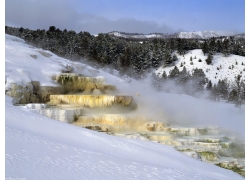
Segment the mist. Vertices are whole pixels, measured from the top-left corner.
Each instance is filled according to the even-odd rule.
[[[206,98],[207,94],[206,93],[200,94],[195,97],[180,93],[180,89],[171,81],[165,83],[165,86],[171,87],[171,91],[167,92],[157,91],[156,88],[152,87],[152,83],[149,75],[145,78],[140,80],[136,80],[127,76],[121,76],[125,83],[121,83],[117,81],[107,79],[107,83],[115,85],[117,89],[116,94],[133,96],[133,100],[137,105],[137,109],[134,114],[139,114],[144,117],[149,117],[153,121],[162,122],[166,124],[171,124],[171,126],[182,127],[218,127],[227,135],[234,135],[239,137],[245,139],[245,106],[243,105],[239,108],[232,104],[221,101],[222,102],[215,102]],[[118,76],[120,74],[115,70],[106,68],[104,69],[100,68],[100,69]]]

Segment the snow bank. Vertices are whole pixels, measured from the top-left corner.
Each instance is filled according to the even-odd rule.
[[[58,121],[50,119],[33,112],[26,108],[13,106],[10,97],[6,96],[5,101],[6,114],[5,123],[6,150],[5,151],[5,177],[7,178],[46,179],[142,179],[188,179],[192,180],[199,179],[215,180],[219,179],[228,180],[245,179],[233,172],[186,156],[167,146],[156,143],[134,139],[126,139],[99,133]]]
[[[192,72],[194,68],[202,69],[204,72],[206,76],[213,84],[218,83],[219,79],[221,79],[222,80],[226,78],[232,83],[237,75],[240,74],[242,75],[242,79],[245,79],[245,57],[236,55],[231,55],[227,57],[220,53],[215,54],[211,65],[207,65],[206,61],[205,61],[207,58],[207,54],[205,57],[201,49],[195,49],[197,50],[192,50],[187,53],[183,56],[177,55],[178,60],[175,63],[174,66],[169,67],[164,67],[166,68],[161,67],[156,70],[155,73],[161,76],[164,71],[165,71],[168,76],[170,71],[175,68],[173,67],[177,66],[180,71],[182,70],[184,66],[186,67],[187,71]],[[192,61],[193,65],[191,65],[190,57],[192,57]],[[200,58],[201,62],[198,62]]]
[[[167,146],[151,142],[146,142],[134,139],[124,139],[95,132],[41,116],[38,112],[34,112],[26,107],[13,106],[11,97],[5,96],[5,139],[6,143],[5,154],[6,178],[10,177],[15,178],[38,179],[193,179],[243,179],[241,176],[231,171],[220,168],[188,157]],[[140,105],[135,113],[141,113],[145,116],[156,117],[164,121],[169,121],[186,125],[191,123],[210,124],[216,124],[229,129],[234,130],[240,133],[244,136],[244,113],[240,112],[230,104],[209,102],[197,99],[184,95],[161,93],[157,93],[151,89],[148,83],[142,83],[131,79],[127,82],[120,78],[100,70],[94,69],[87,65],[70,61],[59,57],[50,52],[35,48],[25,44],[23,40],[9,35],[5,35],[6,39],[5,50],[5,71],[6,89],[10,88],[12,83],[16,83],[21,85],[25,85],[32,81],[39,81],[42,86],[58,86],[50,77],[59,73],[68,66],[73,67],[75,72],[87,76],[102,76],[106,78],[106,82],[118,86],[117,94],[125,94],[133,96],[133,101]]]

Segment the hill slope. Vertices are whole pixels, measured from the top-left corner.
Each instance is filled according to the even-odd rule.
[[[213,165],[196,160],[182,154],[167,146],[156,143],[134,139],[125,139],[104,134],[88,130],[42,116],[24,106],[13,106],[11,97],[5,96],[5,140],[6,144],[5,151],[5,178],[12,178],[41,179],[191,179],[233,179],[245,179],[232,171],[223,169]],[[145,113],[148,112],[152,113],[158,110],[164,110],[173,119],[178,118],[180,123],[183,117],[194,120],[196,116],[202,122],[208,118],[214,121],[209,123],[219,123],[223,124],[223,120],[227,118],[227,123],[224,127],[231,126],[232,129],[242,133],[244,136],[244,115],[240,113],[230,104],[223,104],[209,103],[210,108],[208,112],[202,106],[207,107],[207,103],[188,96],[160,93],[151,95],[155,92],[149,89],[147,85],[143,84],[131,79],[129,83],[124,80],[100,70],[95,69],[87,65],[71,61],[57,56],[51,52],[35,48],[26,44],[22,39],[6,35],[5,53],[6,51],[5,62],[6,89],[11,88],[11,83],[25,84],[33,80],[39,80],[42,85],[58,85],[49,78],[52,74],[59,73],[69,65],[73,67],[76,73],[81,73],[87,76],[104,76],[108,83],[117,85],[119,91],[127,92],[129,94],[135,94],[135,92],[140,92],[140,96],[135,96],[135,100],[142,105],[144,104],[144,109],[140,110]],[[184,115],[185,109],[188,109],[190,115]],[[197,106],[199,107],[199,112],[195,111]],[[164,104],[168,100],[171,104]],[[189,105],[193,103],[193,108]]]
[[[206,76],[213,84],[217,84],[220,78],[222,80],[226,78],[232,83],[235,79],[236,76],[240,74],[242,77],[242,79],[245,79],[245,57],[236,55],[230,55],[226,57],[222,54],[218,53],[214,55],[213,59],[211,64],[209,65],[206,63],[207,55],[205,57],[201,49],[195,49],[197,50],[192,50],[187,53],[183,56],[177,55],[178,60],[174,62],[173,66],[169,67],[164,67],[166,68],[161,67],[156,70],[155,73],[161,76],[164,71],[165,71],[168,76],[170,71],[170,70],[174,69],[174,66],[177,66],[180,71],[182,70],[184,66],[186,67],[187,71],[193,72],[193,69],[198,68],[203,70]],[[189,59],[192,57],[192,61]],[[201,62],[198,61],[201,60]],[[192,65],[191,62],[193,63]]]
[[[23,177],[27,179],[181,179],[233,179],[244,179],[235,173],[191,158],[184,155],[167,146],[151,142],[131,139],[124,139],[103,134],[78,127],[43,117],[33,112],[22,107],[14,107],[11,102],[11,98],[6,96],[6,129],[6,150],[5,155],[6,177],[13,177],[11,178]]]
[[[114,31],[107,34],[112,35],[117,37],[130,38],[139,39],[158,38],[174,38],[195,39],[206,39],[214,37],[227,36],[234,36],[235,34],[234,32],[230,32],[214,31],[202,31],[184,32],[180,32],[169,34],[157,33],[143,34],[133,33],[128,33]]]
[[[236,34],[232,32],[228,32],[214,31],[195,31],[193,32],[183,32],[175,33],[176,37],[181,38],[192,39],[190,38],[205,39],[214,37],[225,36],[233,36]]]

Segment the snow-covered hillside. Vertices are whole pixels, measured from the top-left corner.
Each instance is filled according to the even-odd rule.
[[[129,33],[125,33],[114,31],[115,32],[111,32],[107,34],[112,35],[118,37],[129,38],[142,39],[146,38],[144,39],[151,38],[163,38],[164,36],[165,35],[161,33],[157,33],[143,34],[137,34]]]
[[[232,36],[236,34],[234,32],[230,32],[216,31],[194,31],[192,32],[180,32],[175,34],[176,37],[181,38],[191,39],[192,38],[205,39],[214,37],[225,36]]]
[[[59,57],[53,53],[48,51],[33,47],[25,43],[26,42],[22,39],[12,36],[6,34],[5,51],[5,82],[6,80],[5,89],[10,88],[12,82],[23,85],[29,82],[34,81],[39,81],[42,86],[55,86],[59,85],[51,80],[51,76],[61,72],[62,70],[66,70],[67,66],[70,66],[74,68],[74,72],[83,74],[86,76],[103,76],[107,77],[108,83],[112,84],[123,80],[107,73],[103,72],[99,73],[99,71],[85,64],[70,61],[66,59]]]
[[[245,57],[236,55],[230,55],[226,57],[222,54],[219,53],[214,55],[213,59],[211,64],[209,65],[206,63],[207,55],[205,57],[201,49],[195,49],[197,50],[192,50],[187,53],[183,56],[177,55],[178,59],[177,61],[173,62],[173,66],[163,68],[163,67],[158,68],[155,73],[161,76],[164,71],[165,71],[167,75],[169,75],[169,71],[175,68],[173,67],[177,66],[180,71],[182,70],[184,66],[186,67],[187,71],[193,72],[192,71],[193,69],[198,68],[203,70],[206,76],[213,84],[217,84],[220,78],[222,80],[226,78],[230,81],[228,82],[232,82],[234,81],[236,76],[240,74],[242,77],[242,79],[245,79]],[[192,56],[192,62],[190,59]],[[201,62],[198,61],[201,60]]]
[[[135,139],[125,139],[93,131],[55,120],[42,116],[35,111],[22,106],[14,106],[11,98],[5,95],[5,178],[48,179],[169,179],[201,179],[214,180],[221,179],[225,180],[230,179],[234,180],[245,178],[233,172],[192,158],[182,154],[168,146],[152,142]],[[230,133],[232,131],[237,133],[244,137],[244,112],[241,112],[230,104],[209,102],[184,95],[157,93],[149,88],[148,84],[131,79],[121,78],[108,73],[103,70],[93,68],[88,65],[72,61],[56,56],[54,53],[33,47],[25,43],[22,39],[5,34],[5,90],[11,88],[11,83],[17,83],[23,85],[34,80],[38,81],[43,85],[55,86],[57,85],[50,77],[64,70],[69,66],[73,67],[75,73],[80,73],[86,76],[101,76],[105,77],[107,83],[115,84],[118,88],[116,93],[125,93],[129,95],[134,95],[134,100],[143,107],[138,111],[145,114],[150,113],[156,115],[167,114],[168,120],[179,124],[214,125],[224,128]],[[202,57],[199,50],[194,50],[198,59],[193,59],[194,62]],[[189,59],[190,54],[187,54],[185,59]],[[114,75],[116,71],[112,71]]]
[[[124,139],[92,131],[54,120],[43,117],[23,107],[16,107],[12,105],[11,98],[6,96],[5,100],[6,116],[5,138],[6,144],[5,158],[6,178],[21,178],[42,180],[47,179],[122,179],[188,179],[192,180],[196,179],[213,180],[219,179],[230,180],[243,179],[240,175],[224,169],[193,159],[182,154],[167,146],[151,142],[132,139]]]
[[[130,38],[140,39],[155,38],[179,38],[190,39],[194,38],[201,39],[206,39],[214,37],[227,36],[233,36],[236,34],[233,32],[215,31],[200,31],[184,32],[180,32],[167,34],[159,33],[141,34],[137,34],[120,32],[114,31],[107,34],[112,35],[117,37]]]

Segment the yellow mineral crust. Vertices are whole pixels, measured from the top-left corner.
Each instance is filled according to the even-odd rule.
[[[85,115],[79,116],[77,121],[71,123],[78,126],[88,127],[86,126],[92,126],[107,127],[108,131],[114,132],[125,131],[145,131],[145,129],[144,124],[149,121],[147,118],[134,114],[125,115],[123,114],[102,114],[98,115]]]
[[[72,73],[61,73],[63,74],[59,74],[54,78],[56,81],[64,86],[66,91],[69,92],[82,91],[86,92],[90,92],[94,90],[94,89],[98,89],[105,92],[108,90],[114,90],[117,88],[114,86],[105,84],[105,78],[100,76],[101,77],[87,77],[80,75]]]
[[[149,139],[155,141],[168,141],[173,140],[173,136],[169,134],[164,135],[163,133],[163,135],[159,134],[157,135],[150,135]]]
[[[127,106],[131,104],[133,99],[132,96],[121,96],[103,95],[50,95],[50,103],[53,104],[61,104],[59,103],[66,104],[75,104],[90,107],[92,108],[97,107],[108,107],[115,104],[121,104]]]
[[[136,123],[141,124],[145,123],[145,119],[141,118],[140,117],[140,120],[138,116],[131,116],[119,114],[104,114],[102,115],[93,115],[79,116],[77,121],[75,123],[86,125],[87,124],[102,124],[116,126],[120,126],[135,125]]]

